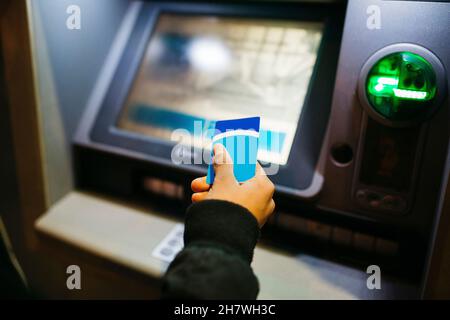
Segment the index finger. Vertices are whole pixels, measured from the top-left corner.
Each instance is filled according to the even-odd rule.
[[[191,188],[193,192],[201,192],[208,191],[210,187],[210,185],[206,183],[206,176],[205,176],[198,178],[194,179],[191,183]]]

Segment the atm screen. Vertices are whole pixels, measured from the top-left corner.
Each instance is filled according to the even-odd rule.
[[[190,145],[201,148],[209,148],[210,144],[208,133],[216,120],[261,116],[261,123],[258,159],[272,163],[283,164],[287,162],[315,64],[322,37],[323,23],[309,22],[177,14],[165,13],[160,15],[150,38],[139,68],[117,123],[120,129],[168,141],[173,140],[173,130],[182,129],[191,134]]]

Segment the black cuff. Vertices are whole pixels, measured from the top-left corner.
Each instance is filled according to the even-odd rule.
[[[227,201],[219,200],[206,200],[193,204],[188,208],[186,216],[184,239],[185,247],[195,242],[200,243],[211,242],[228,247],[234,250],[243,258],[250,263],[252,261],[254,248],[258,239],[260,232],[257,221],[253,215],[245,208],[241,206]]]

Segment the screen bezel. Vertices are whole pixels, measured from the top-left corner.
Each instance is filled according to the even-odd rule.
[[[155,26],[161,13],[206,15],[281,20],[295,20],[323,23],[323,32],[316,62],[298,122],[296,132],[287,163],[279,167],[278,173],[271,177],[275,184],[297,190],[307,189],[311,184],[322,144],[330,108],[343,19],[339,19],[339,10],[324,10],[323,6],[299,4],[293,6],[255,5],[224,4],[144,3],[107,92],[102,102],[90,134],[93,142],[105,144],[131,151],[130,156],[137,151],[150,161],[194,172],[206,172],[207,164],[177,165],[171,162],[171,154],[174,143],[142,134],[124,130],[117,127],[117,122],[132,85]],[[193,148],[192,159],[194,154],[203,151]]]

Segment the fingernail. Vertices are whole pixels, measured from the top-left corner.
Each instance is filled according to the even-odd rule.
[[[223,146],[220,144],[216,144],[214,147],[214,154],[216,155],[222,153],[223,149]]]
[[[222,163],[222,159],[221,155],[216,153],[213,158],[213,163],[217,165],[223,164]]]
[[[224,155],[223,151],[223,147],[219,144],[217,144],[214,146],[214,150],[213,163],[214,163],[218,165],[222,164],[223,162]]]

